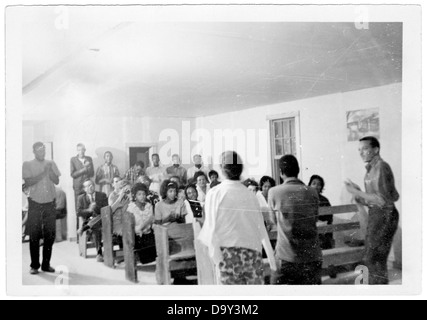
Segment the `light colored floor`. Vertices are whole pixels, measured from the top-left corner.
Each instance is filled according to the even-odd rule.
[[[328,277],[326,277],[322,278],[322,284],[325,285],[354,285],[356,281],[357,275],[356,276],[354,272],[349,272],[345,273],[340,273],[336,279],[332,279]],[[389,271],[389,285],[402,285],[402,270],[392,269],[390,270]]]
[[[95,258],[96,250],[90,248],[88,252],[89,256],[87,260],[79,256],[78,245],[74,242],[63,241],[54,244],[51,265],[59,271],[65,266],[68,271],[69,285],[135,285],[125,279],[124,264],[120,264],[115,270],[107,267],[102,263],[97,263]],[[28,243],[23,243],[23,285],[53,285],[59,274],[59,272],[55,274],[49,274],[41,272],[37,275],[29,275],[30,256]],[[138,275],[139,285],[145,284],[152,285],[156,285],[155,272],[155,264],[144,265],[138,266]]]
[[[102,263],[96,262],[95,255],[95,249],[89,249],[89,259],[84,259],[79,256],[78,245],[74,242],[63,241],[55,244],[53,250],[51,265],[58,270],[65,269],[68,271],[68,277],[69,285],[127,285],[131,286],[140,285],[156,285],[155,272],[155,263],[142,266],[138,264],[138,284],[131,283],[125,279],[124,264],[120,264],[114,269],[108,268]],[[29,243],[23,243],[23,266],[22,275],[23,285],[53,285],[58,277],[59,273],[53,274],[49,274],[41,272],[37,275],[30,275],[29,270],[30,260],[29,247]],[[331,279],[328,277],[323,277],[323,284],[329,285],[344,284],[351,285],[355,283],[355,276],[354,272],[340,273],[336,279]],[[402,271],[391,268],[389,275],[391,285],[398,285],[402,284]]]

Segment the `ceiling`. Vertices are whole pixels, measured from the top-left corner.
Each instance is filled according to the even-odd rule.
[[[46,117],[53,114],[88,113],[116,116],[199,117],[265,105],[401,82],[402,78],[402,23],[369,23],[369,29],[359,30],[351,23],[213,22],[183,22],[97,21],[84,17],[70,19],[70,28],[62,30],[52,27],[52,12],[42,12],[23,25],[22,60],[23,98],[25,118],[29,120]]]

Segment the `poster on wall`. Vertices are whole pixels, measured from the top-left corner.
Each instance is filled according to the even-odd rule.
[[[373,136],[379,139],[380,137],[379,112],[379,108],[374,108],[370,109],[351,111],[347,112],[347,141],[357,141],[362,138],[366,136]]]

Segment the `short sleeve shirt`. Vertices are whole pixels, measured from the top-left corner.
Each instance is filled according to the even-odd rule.
[[[54,183],[50,179],[46,174],[42,180],[35,184],[29,187],[29,198],[36,202],[41,204],[53,202],[56,197],[56,192]],[[52,169],[55,174],[59,177],[61,175],[54,161],[47,160],[41,161],[34,159],[23,163],[22,174],[23,179],[33,178],[43,173],[46,164],[50,162],[52,165]]]

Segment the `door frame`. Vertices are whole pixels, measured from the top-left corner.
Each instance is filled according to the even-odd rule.
[[[128,165],[130,160],[130,156],[129,149],[132,148],[149,148],[149,158],[150,162],[151,160],[152,154],[157,153],[158,145],[157,143],[139,143],[136,142],[132,143],[125,143],[126,157],[126,162]],[[151,165],[151,162],[147,164],[145,169]]]

